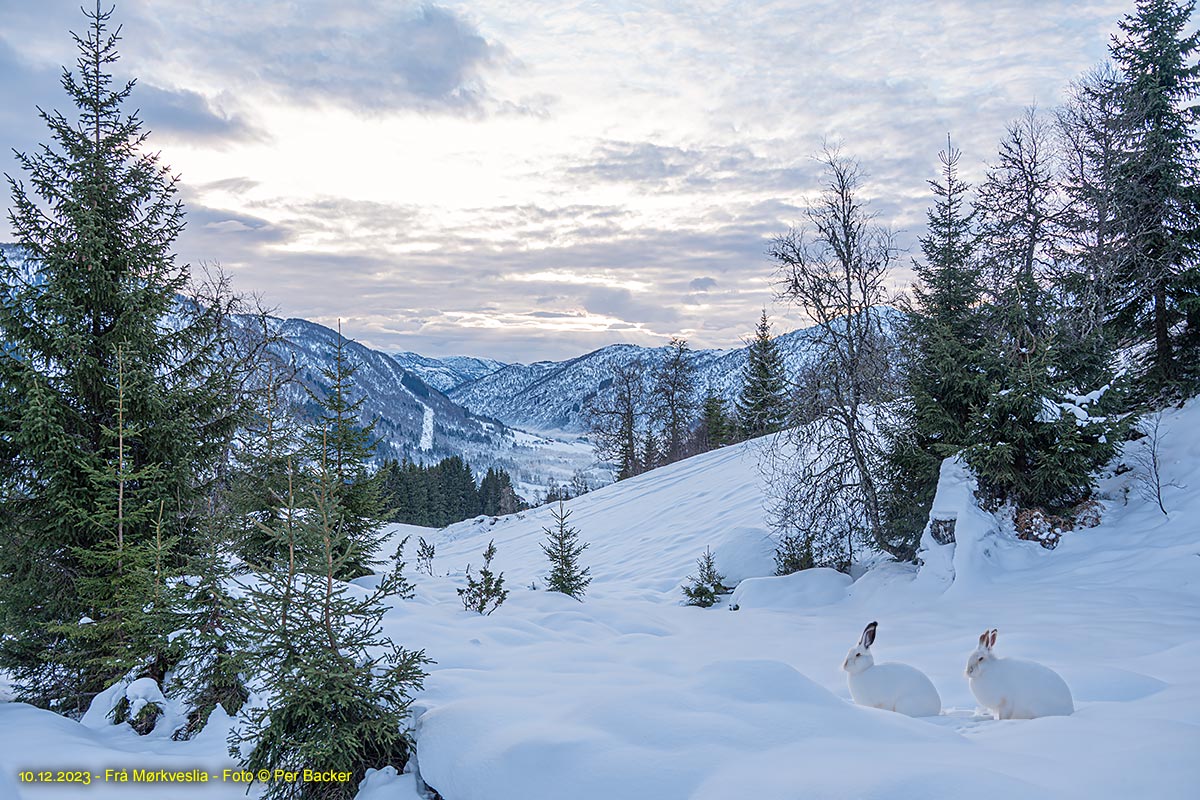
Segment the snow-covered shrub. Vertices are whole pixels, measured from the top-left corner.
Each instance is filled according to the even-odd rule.
[[[166,701],[159,686],[153,679],[146,677],[133,681],[114,705],[111,714],[114,724],[128,723],[139,735],[145,735],[151,732],[164,711]]]

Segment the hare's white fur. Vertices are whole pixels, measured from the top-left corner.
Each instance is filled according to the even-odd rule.
[[[1072,695],[1068,686],[1059,674],[1042,664],[1025,660],[998,657],[993,652],[997,631],[993,629],[984,633],[980,638],[978,648],[969,656],[966,672],[972,692],[981,706],[989,709],[996,720],[1025,719],[1047,716],[1063,716],[1072,714],[1074,710]]]
[[[940,715],[942,702],[936,688],[925,674],[909,665],[891,662],[875,664],[870,649],[875,637],[876,622],[871,622],[864,631],[858,644],[849,651],[842,667],[847,673],[847,683],[851,696],[857,704],[891,711],[915,717]]]

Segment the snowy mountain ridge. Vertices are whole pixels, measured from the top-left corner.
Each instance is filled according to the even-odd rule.
[[[645,366],[643,374],[648,385],[655,367],[669,350],[667,346],[651,348],[628,344],[613,344],[566,361],[508,365],[476,379],[450,388],[447,392],[452,399],[476,413],[501,420],[509,425],[537,431],[580,432],[587,430],[583,410],[588,401],[607,390],[616,369],[640,362]],[[711,391],[725,400],[727,408],[731,410],[741,391],[749,350],[749,345],[740,348],[692,350],[689,354],[698,393]],[[774,338],[789,377],[793,379],[811,359],[811,346],[820,329],[810,327],[787,332]],[[896,309],[884,308],[883,324],[891,331],[901,315]]]

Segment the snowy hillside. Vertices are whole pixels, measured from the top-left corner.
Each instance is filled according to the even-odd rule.
[[[963,547],[954,583],[899,565],[878,566],[854,582],[824,571],[746,580],[733,596],[740,610],[680,608],[678,587],[705,545],[712,545],[721,569],[732,579],[769,572],[753,443],[704,455],[601,490],[570,503],[595,580],[583,602],[523,587],[545,573],[539,547],[547,510],[505,520],[462,523],[435,534],[437,570],[451,577],[422,580],[417,601],[400,605],[391,617],[391,633],[435,653],[439,661],[420,700],[417,743],[420,776],[447,800],[483,798],[640,798],[959,798],[1066,798],[1185,797],[1200,777],[1200,671],[1200,495],[1200,442],[1186,433],[1200,425],[1200,401],[1164,421],[1177,436],[1163,454],[1172,487],[1165,499],[1169,518],[1128,489],[1132,472],[1105,482],[1106,520],[1097,528],[1071,535],[1053,552],[990,529]],[[999,628],[999,653],[1042,661],[1062,674],[1074,692],[1074,715],[1000,723],[978,714],[962,670],[980,630]],[[841,660],[867,621],[880,621],[877,657],[912,663],[928,673],[943,698],[943,715],[919,720],[850,705]],[[485,619],[454,608],[461,570],[494,536],[513,596]]]
[[[582,412],[585,403],[608,387],[616,369],[641,360],[646,366],[646,381],[650,381],[653,366],[661,361],[668,348],[650,348],[617,343],[567,361],[509,365],[471,382],[461,384],[448,391],[450,397],[473,412],[498,419],[510,425],[530,430],[556,432],[580,432],[586,427]],[[710,389],[724,398],[731,407],[741,390],[748,347],[724,350],[697,350],[690,353],[697,389],[702,393]],[[807,351],[815,329],[801,329],[779,335],[775,339],[789,375],[795,375],[808,359]],[[892,320],[899,312],[887,308],[886,320]]]
[[[882,564],[855,580],[823,570],[766,578],[772,550],[763,526],[755,442],[715,451],[591,493],[568,503],[595,580],[582,602],[527,586],[543,583],[542,526],[550,523],[549,508],[501,519],[467,521],[440,531],[396,525],[394,536],[418,534],[436,544],[435,577],[416,574],[417,597],[397,604],[385,619],[386,632],[407,647],[423,647],[436,662],[416,703],[416,758],[410,774],[376,773],[368,777],[359,800],[417,800],[419,780],[437,789],[443,800],[693,800],[828,798],[894,800],[917,798],[1068,798],[1191,797],[1200,773],[1200,563],[1200,440],[1200,400],[1165,416],[1165,516],[1135,491],[1133,472],[1105,480],[1106,514],[1100,527],[1069,535],[1052,552],[983,524],[962,524],[958,552],[925,568]],[[102,781],[104,768],[203,769],[214,775],[206,787],[156,785],[155,798],[244,797],[245,786],[222,781],[226,719],[218,715],[198,740],[180,743],[156,732],[144,739],[91,716],[83,725],[19,704],[0,704],[0,797],[61,797],[57,787],[20,786],[17,769],[90,768],[99,776],[86,795],[99,800],[132,796],[128,788]],[[1076,711],[1071,716],[1000,722],[978,713],[963,672],[967,655],[987,627],[999,628],[999,653],[1038,660],[1058,671],[1071,687]],[[867,622],[879,620],[876,658],[910,663],[928,673],[942,698],[942,715],[916,719],[851,704],[840,662]],[[492,538],[511,597],[488,617],[464,611],[455,592]],[[678,587],[708,545],[731,582],[744,579],[733,596],[711,609],[683,607]]]

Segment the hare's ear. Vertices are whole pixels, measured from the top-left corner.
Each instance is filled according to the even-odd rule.
[[[877,622],[873,621],[866,626],[860,639],[860,645],[869,648],[874,642],[876,635]]]
[[[987,649],[989,645],[988,644],[990,633],[990,631],[986,630],[980,635],[978,642],[980,648]]]
[[[992,649],[996,642],[998,631],[997,629],[991,629],[988,644],[988,649]]]

